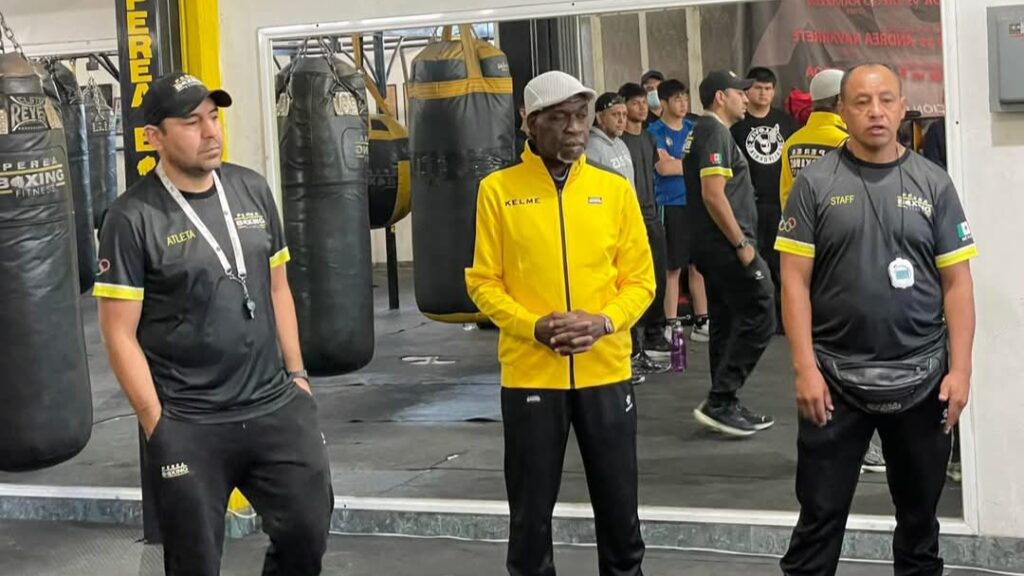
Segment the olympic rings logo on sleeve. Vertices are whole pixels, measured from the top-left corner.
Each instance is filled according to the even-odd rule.
[[[787,219],[781,220],[778,228],[779,232],[783,232],[787,233],[792,232],[797,228],[797,222],[795,218],[791,217]]]

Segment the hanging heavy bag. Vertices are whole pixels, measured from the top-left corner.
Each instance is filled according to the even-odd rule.
[[[68,164],[74,209],[80,292],[84,293],[93,287],[95,280],[97,265],[96,258],[96,245],[91,193],[90,167],[85,108],[76,76],[70,68],[55,60],[46,60],[44,66],[55,89],[62,117],[67,147]]]
[[[484,320],[467,294],[464,278],[466,268],[472,266],[475,238],[475,216],[478,185],[487,174],[511,164],[514,150],[514,106],[511,77],[505,55],[487,42],[474,38],[471,25],[459,26],[460,39],[453,41],[450,27],[445,29],[443,40],[429,44],[413,61],[410,88],[410,148],[412,163],[412,210],[415,294],[419,309],[429,318],[446,322],[479,322]]]
[[[372,358],[374,343],[371,254],[367,194],[368,159],[367,140],[367,112],[364,81],[355,69],[340,62],[323,42],[324,57],[300,55],[287,71],[278,111],[285,116],[280,126],[280,146],[284,229],[292,257],[287,274],[295,297],[301,345],[307,369],[314,375],[343,374],[365,366]]]
[[[0,293],[5,298],[0,310],[0,372],[4,380],[0,393],[0,471],[25,471],[54,465],[75,456],[87,443],[92,427],[92,401],[79,297],[70,178],[60,115],[44,95],[41,80],[29,62],[18,53],[0,54],[0,251]]]
[[[376,84],[364,71],[363,77],[367,90],[376,103],[378,113],[369,116],[369,181],[368,192],[371,229],[384,228],[394,225],[408,215],[411,205],[411,185],[408,132],[395,118],[391,107],[382,96]],[[357,61],[364,61],[362,38],[358,35],[354,35],[352,41]]]
[[[93,221],[94,228],[98,230],[109,206],[116,200],[118,191],[116,141],[116,127],[114,110],[105,99],[94,79],[90,79],[83,94],[85,108],[89,156],[90,190],[92,199]]]
[[[384,228],[394,225],[408,215],[411,207],[411,189],[408,132],[391,115],[370,115],[369,122],[369,163],[370,175],[368,191],[369,201],[370,224],[372,228]]]

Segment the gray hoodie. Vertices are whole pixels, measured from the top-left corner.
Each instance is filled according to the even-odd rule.
[[[587,160],[611,169],[625,177],[635,191],[634,170],[631,155],[627,146],[620,138],[612,139],[598,127],[594,126],[590,131],[590,135],[586,150]]]

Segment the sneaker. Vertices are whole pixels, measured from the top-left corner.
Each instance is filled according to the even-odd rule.
[[[740,413],[758,432],[770,428],[774,425],[775,421],[772,416],[759,414],[752,411],[742,405],[739,406]]]
[[[863,459],[861,467],[861,473],[871,472],[876,473],[886,473],[886,464],[883,453],[879,445],[872,441],[869,445],[868,449]]]
[[[708,342],[710,338],[709,319],[707,316],[701,316],[695,321],[693,329],[691,333],[691,340],[695,342]]]
[[[655,361],[644,352],[641,352],[632,358],[632,364],[634,373],[642,375],[659,374],[667,372],[672,368],[668,365],[664,364]]]
[[[718,407],[710,407],[705,400],[693,412],[694,416],[697,421],[711,430],[735,437],[746,437],[755,434],[757,430],[754,425],[743,417],[738,402]]]
[[[644,383],[646,380],[645,376],[638,374],[634,373],[631,378],[631,382],[633,386],[638,386]]]
[[[947,468],[947,476],[949,480],[955,483],[962,483],[962,467],[960,462],[950,462]]]
[[[652,337],[645,337],[643,348],[647,355],[654,358],[667,358],[671,356],[671,342],[660,333]]]

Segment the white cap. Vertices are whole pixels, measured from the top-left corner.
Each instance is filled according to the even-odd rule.
[[[835,69],[824,69],[814,76],[810,83],[810,90],[812,101],[825,100],[839,95],[841,90],[841,82],[845,72]]]
[[[561,103],[577,95],[584,95],[588,100],[593,100],[596,96],[596,92],[585,86],[576,78],[566,73],[559,71],[550,71],[533,78],[526,86],[524,90],[524,98],[525,112],[527,117],[536,112]]]

